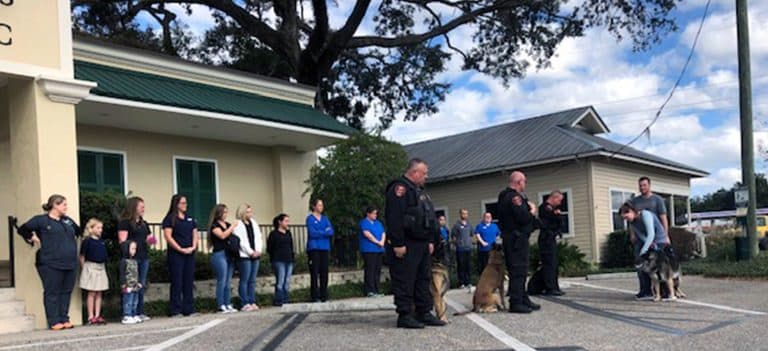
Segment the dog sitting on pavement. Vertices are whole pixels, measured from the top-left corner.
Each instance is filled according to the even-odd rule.
[[[437,318],[448,323],[447,312],[447,306],[445,302],[445,295],[448,291],[450,287],[450,279],[448,267],[449,261],[448,253],[449,249],[448,243],[441,237],[439,237],[434,247],[432,258],[431,273],[430,290],[433,300],[433,304],[435,312]]]
[[[655,302],[661,301],[661,283],[666,284],[668,291],[672,292],[666,301],[673,301],[679,298],[683,298],[686,296],[680,288],[680,283],[682,274],[680,265],[674,254],[665,250],[657,251],[654,250],[640,256],[636,262],[636,268],[645,272],[650,276],[651,280],[654,297]]]
[[[494,313],[499,311],[499,309],[506,310],[504,299],[505,271],[505,263],[503,255],[503,250],[501,244],[494,244],[493,248],[489,253],[488,262],[481,275],[473,295],[473,306],[472,310],[465,313],[473,312],[482,313]],[[458,313],[454,315],[460,315],[464,313]]]

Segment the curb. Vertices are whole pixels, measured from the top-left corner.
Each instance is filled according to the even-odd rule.
[[[341,301],[337,302],[319,303],[305,303],[287,304],[282,306],[279,313],[284,314],[307,313],[329,313],[352,312],[388,311],[392,311],[396,309],[395,304],[383,302]]]
[[[601,274],[587,275],[585,280],[597,280],[618,279],[626,279],[638,277],[636,272],[623,272],[621,273],[609,273]]]

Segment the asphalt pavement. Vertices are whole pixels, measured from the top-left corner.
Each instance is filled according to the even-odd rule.
[[[633,300],[632,293],[636,288],[636,280],[629,278],[589,281],[582,279],[562,281],[568,295],[556,298],[535,298],[543,307],[541,311],[528,315],[516,315],[507,313],[451,315],[457,310],[470,309],[471,295],[462,289],[449,292],[451,322],[447,327],[418,330],[395,329],[396,316],[393,311],[380,308],[391,301],[391,297],[370,300],[358,299],[355,303],[371,303],[372,311],[321,313],[305,313],[295,310],[284,314],[277,308],[266,308],[256,313],[213,314],[177,319],[157,318],[139,325],[125,326],[118,324],[96,327],[80,327],[70,331],[40,331],[0,336],[0,350],[258,350],[562,350],[768,350],[768,337],[765,332],[768,308],[767,281],[724,280],[686,277],[682,283],[689,299],[676,302],[638,302]]]

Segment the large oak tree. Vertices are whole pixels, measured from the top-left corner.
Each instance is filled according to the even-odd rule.
[[[630,39],[637,50],[646,49],[676,27],[671,14],[678,0],[356,0],[340,26],[332,27],[328,14],[341,10],[335,1],[313,0],[72,0],[75,30],[99,37],[127,41],[168,53],[284,79],[293,79],[316,88],[316,106],[356,128],[362,128],[362,119],[369,111],[379,118],[381,128],[387,128],[395,118],[410,120],[437,112],[438,103],[444,98],[451,84],[439,80],[439,74],[447,69],[447,61],[455,54],[463,61],[463,69],[479,71],[507,83],[524,75],[527,69],[545,67],[564,38],[582,36],[588,28],[602,27],[619,39]],[[169,10],[168,4],[177,4],[192,12],[194,5],[204,5],[213,11],[217,24],[195,45],[174,11]],[[143,13],[157,22],[160,33],[145,29],[137,19]],[[471,34],[471,46],[453,45],[459,31]],[[359,30],[365,22],[373,27],[365,32]]]

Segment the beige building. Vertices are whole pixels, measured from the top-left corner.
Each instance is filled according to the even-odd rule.
[[[26,219],[41,212],[40,205],[50,194],[59,193],[68,197],[71,218],[78,218],[78,193],[83,190],[129,192],[144,198],[147,206],[146,219],[151,222],[161,222],[173,193],[188,195],[192,216],[206,218],[211,207],[220,201],[234,207],[246,201],[254,206],[257,221],[267,224],[276,213],[285,212],[299,218],[305,216],[307,200],[302,196],[310,168],[316,160],[315,150],[347,137],[351,129],[313,109],[314,88],[234,71],[206,66],[139,50],[71,37],[70,9],[68,0],[25,0],[0,3],[0,66],[0,214]],[[23,315],[0,315],[0,333],[45,326],[41,285],[34,267],[34,249],[28,246],[4,224],[0,229],[0,267],[13,267],[15,289],[0,289],[0,303],[14,303],[23,305]],[[80,324],[81,311],[80,294],[75,290],[70,315],[76,324]],[[13,257],[9,249],[9,239],[14,246]],[[6,270],[0,277],[10,278]]]
[[[514,170],[523,170],[528,177],[526,194],[539,205],[551,190],[558,189],[565,193],[563,229],[565,240],[578,246],[591,262],[601,262],[608,234],[626,226],[618,214],[618,207],[636,193],[638,177],[645,176],[651,177],[653,191],[665,198],[672,225],[688,225],[691,178],[707,176],[707,172],[620,145],[598,135],[610,131],[593,107],[583,107],[405,146],[409,156],[423,158],[431,164],[427,189],[434,201],[439,213],[446,215],[449,224],[457,220],[459,209],[469,209],[472,223],[477,223],[485,212],[495,213],[498,193],[506,186],[508,173]]]

